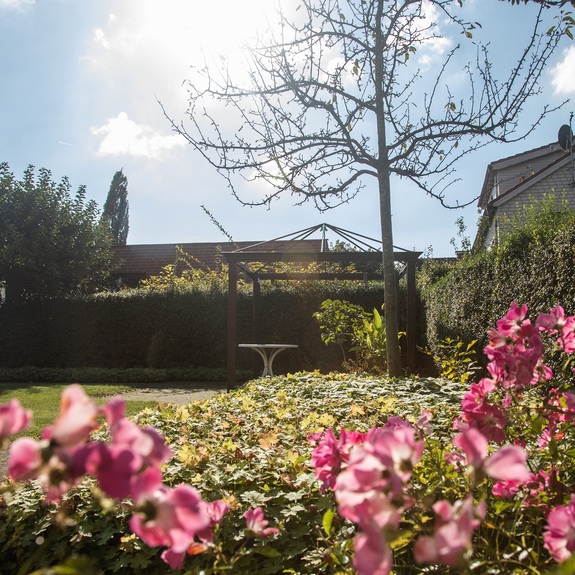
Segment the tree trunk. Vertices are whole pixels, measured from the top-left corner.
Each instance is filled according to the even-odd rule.
[[[397,289],[394,261],[391,204],[390,170],[386,140],[384,68],[383,53],[385,49],[381,25],[384,7],[384,0],[378,0],[376,17],[374,65],[375,79],[375,96],[378,144],[378,163],[377,167],[380,208],[384,281],[384,309],[386,332],[387,369],[390,376],[396,377],[401,374],[401,359],[399,343]]]
[[[382,167],[378,174],[382,244],[384,280],[384,309],[386,333],[387,370],[390,376],[396,377],[401,374],[401,358],[399,342],[398,315],[398,298],[394,259],[391,206],[391,195],[389,170],[385,170],[386,159],[381,161]]]

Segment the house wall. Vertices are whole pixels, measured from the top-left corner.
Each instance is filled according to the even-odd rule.
[[[489,245],[495,240],[500,239],[505,232],[506,222],[521,214],[526,206],[540,200],[546,195],[551,194],[555,194],[559,205],[565,198],[571,208],[575,210],[575,187],[573,183],[574,174],[570,163],[552,173],[546,178],[534,184],[521,193],[511,198],[504,203],[496,207],[496,215],[487,236],[486,244]]]

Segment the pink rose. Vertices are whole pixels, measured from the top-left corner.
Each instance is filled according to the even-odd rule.
[[[264,517],[263,511],[260,506],[245,512],[244,515],[246,522],[247,529],[253,532],[258,537],[265,539],[274,534],[279,534],[279,529],[268,527],[268,522]]]
[[[559,562],[568,559],[572,554],[575,549],[575,495],[572,495],[569,503],[565,506],[558,506],[549,513],[544,534],[544,544],[554,559]]]
[[[9,403],[0,405],[0,442],[6,438],[23,430],[29,426],[32,414],[30,410],[23,409],[20,403],[17,399],[11,399]]]

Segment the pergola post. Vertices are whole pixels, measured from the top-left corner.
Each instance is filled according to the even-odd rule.
[[[253,307],[252,314],[252,343],[261,343],[261,289],[259,277],[255,274],[252,279]],[[254,376],[257,372],[257,367],[259,364],[258,358],[254,353],[254,362],[253,366],[254,372]]]
[[[237,261],[229,262],[228,281],[228,317],[227,340],[227,390],[228,392],[235,388],[236,382],[236,359],[237,337],[236,321],[237,317]]]
[[[406,362],[408,371],[413,372],[416,364],[416,267],[414,259],[407,261],[407,310],[406,343]]]

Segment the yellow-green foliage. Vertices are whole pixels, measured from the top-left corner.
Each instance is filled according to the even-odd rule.
[[[480,369],[477,362],[477,355],[476,348],[477,340],[474,340],[467,344],[458,337],[454,338],[447,337],[437,345],[437,353],[426,352],[433,357],[433,359],[438,371],[439,376],[454,382],[459,382],[465,385]]]

